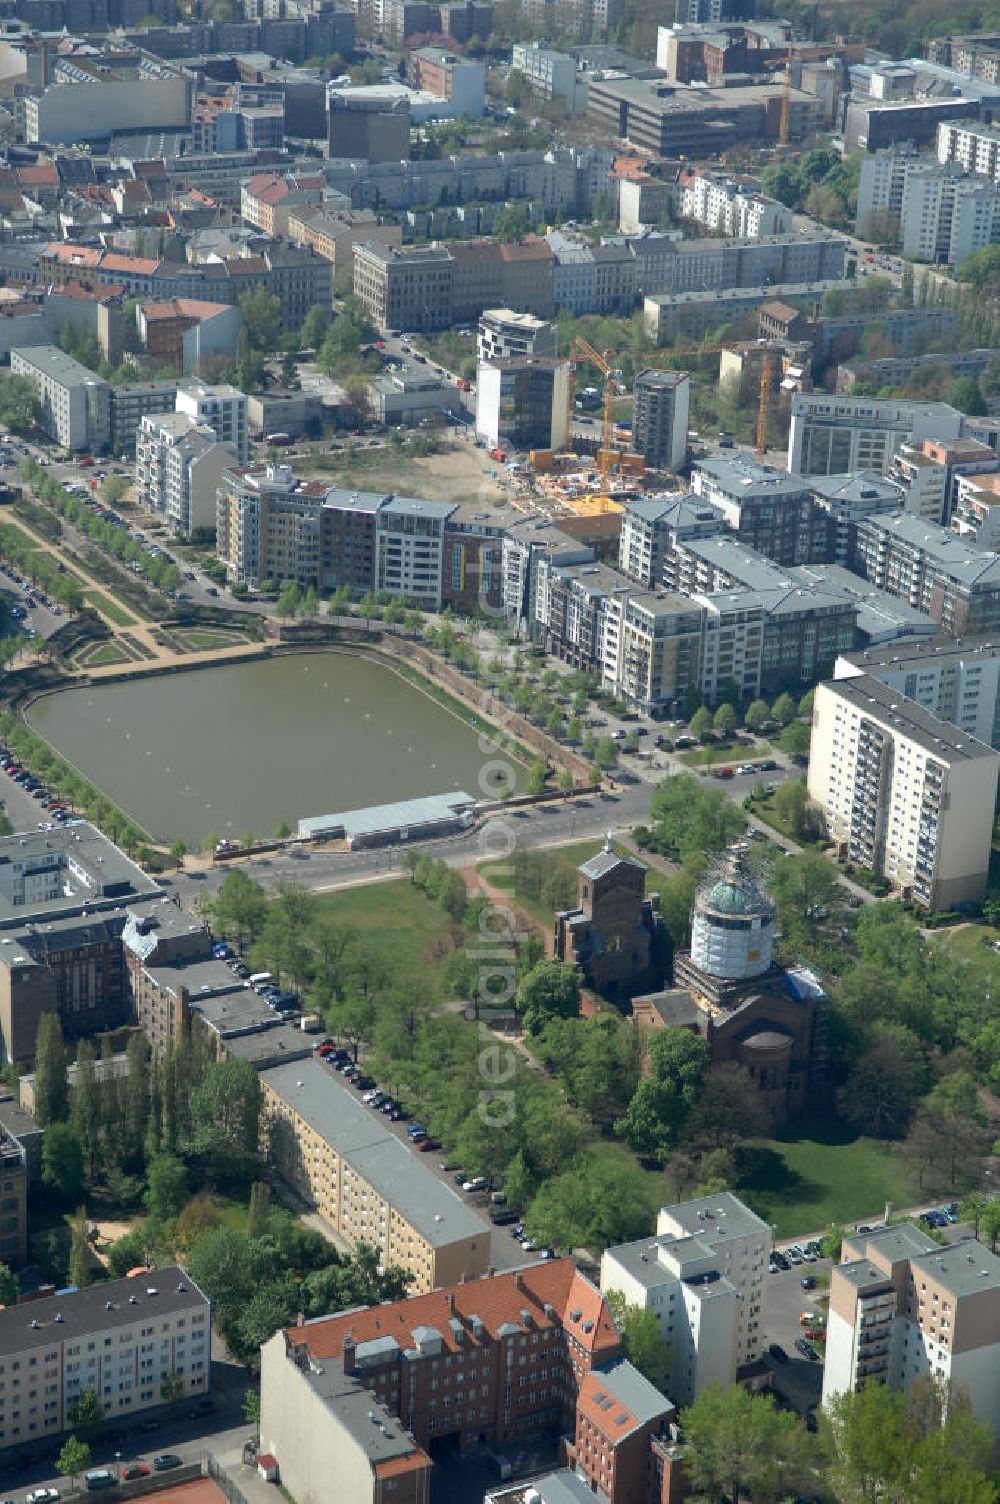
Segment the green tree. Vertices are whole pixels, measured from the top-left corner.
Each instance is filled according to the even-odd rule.
[[[167,1373],[160,1380],[160,1398],[163,1403],[174,1409],[178,1406],[185,1396],[185,1384],[182,1376],[174,1373]]]
[[[19,1288],[17,1278],[6,1264],[0,1263],[0,1306],[9,1307],[17,1303],[19,1292]]]
[[[75,1490],[77,1478],[90,1467],[91,1449],[89,1445],[75,1436],[70,1436],[64,1443],[55,1463],[57,1470],[61,1476],[70,1478]]]
[[[573,1018],[579,1013],[580,991],[579,982],[573,967],[552,959],[539,962],[523,979],[518,987],[516,1004],[523,1017],[525,1029],[532,1034],[538,1033],[551,1018]]]
[[[62,1200],[68,1202],[76,1200],[82,1188],[84,1176],[83,1152],[79,1136],[73,1127],[67,1122],[55,1122],[47,1129],[43,1142],[41,1160],[41,1180]]]
[[[178,838],[171,843],[169,850],[170,856],[177,868],[181,867],[187,851],[186,843],[182,839]]]
[[[636,1152],[661,1159],[675,1146],[700,1095],[709,1058],[708,1046],[701,1037],[686,1029],[667,1028],[653,1032],[647,1041],[648,1073],[639,1082],[618,1130]]]
[[[778,696],[774,703],[771,714],[782,726],[787,726],[796,719],[797,711],[796,701],[789,693],[784,692]]]
[[[252,1175],[257,1163],[259,1150],[262,1091],[258,1074],[245,1059],[229,1057],[210,1064],[191,1096],[192,1147],[203,1159],[237,1178],[246,1178]]]
[[[926,1085],[926,1063],[919,1042],[910,1030],[901,1025],[877,1022],[870,1027],[864,1049],[854,1064],[849,1078],[838,1094],[838,1104],[845,1120],[860,1131],[882,1137],[900,1136],[905,1130],[917,1098]]]
[[[623,1355],[657,1388],[666,1392],[671,1375],[672,1358],[670,1345],[664,1340],[656,1313],[647,1307],[630,1305],[622,1293],[613,1289],[606,1292],[622,1341]]]
[[[529,770],[526,788],[526,793],[530,795],[538,795],[544,792],[549,769],[544,761],[539,761],[532,764]]]
[[[102,495],[109,506],[115,506],[126,494],[129,488],[127,480],[121,476],[112,473],[108,475],[102,485]]]
[[[329,326],[330,321],[328,311],[320,305],[316,304],[308,310],[300,330],[300,341],[303,348],[307,349],[318,350],[322,344]]]
[[[771,719],[770,709],[765,701],[761,699],[756,699],[749,704],[745,716],[745,723],[748,729],[756,733]]]
[[[248,333],[253,349],[269,353],[277,348],[281,330],[281,304],[279,298],[261,286],[240,295],[238,304],[243,320],[243,327]]]
[[[242,1404],[243,1415],[248,1424],[252,1425],[259,1433],[261,1402],[259,1389],[247,1388],[244,1393]]]
[[[795,761],[803,762],[808,758],[811,742],[811,729],[809,725],[797,720],[784,727],[779,738],[779,744],[782,750]]]
[[[42,1126],[47,1128],[52,1124],[64,1121],[68,1115],[69,1099],[67,1073],[68,1062],[61,1021],[56,1012],[44,1012],[39,1019],[36,1042],[35,1071],[35,1115]]]
[[[105,1412],[93,1387],[87,1385],[70,1407],[70,1419],[73,1432],[81,1441],[90,1441],[102,1428],[105,1418]]]
[[[69,1283],[82,1288],[92,1283],[94,1270],[94,1259],[88,1236],[87,1208],[80,1206],[72,1220],[69,1265]]]
[[[821,810],[809,800],[805,778],[789,778],[779,785],[772,798],[772,809],[792,836],[799,841],[822,839],[825,834],[825,824]]]
[[[713,728],[713,717],[711,713],[706,707],[702,706],[692,716],[689,727],[690,734],[703,742],[707,740]]]
[[[270,1188],[266,1182],[255,1181],[251,1188],[247,1225],[248,1236],[255,1238],[263,1237],[267,1231],[270,1209]]]
[[[972,375],[956,378],[946,389],[945,400],[949,405],[970,416],[983,415],[987,412],[987,403],[983,396],[977,379]]]
[[[147,1172],[147,1189],[145,1195],[145,1203],[153,1217],[165,1222],[179,1214],[189,1197],[190,1191],[188,1172],[182,1160],[169,1153],[158,1154],[150,1163]]]
[[[713,726],[716,733],[728,738],[736,730],[738,718],[735,708],[727,702],[723,702],[716,710],[713,721]]]
[[[549,1242],[554,1248],[567,1251],[579,1247],[599,1249],[618,1242],[634,1240],[649,1231],[652,1215],[649,1189],[639,1168],[618,1149],[609,1146],[593,1148],[589,1153],[586,1162],[549,1176],[539,1188],[525,1217],[525,1226],[531,1236]]]
[[[810,1438],[797,1415],[777,1409],[770,1395],[754,1395],[739,1386],[724,1387],[717,1382],[706,1387],[682,1416],[682,1426],[689,1446],[684,1465],[698,1495],[717,1501],[752,1496],[756,1504],[774,1504],[799,1492],[808,1483],[812,1462]]]
[[[28,436],[34,428],[41,409],[34,380],[25,376],[10,376],[0,384],[0,423],[19,434]]]

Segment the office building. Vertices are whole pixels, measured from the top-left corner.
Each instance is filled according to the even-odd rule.
[[[11,375],[26,377],[33,382],[39,404],[39,425],[49,438],[70,451],[105,450],[111,439],[111,386],[97,374],[54,345],[44,345],[10,350]]]
[[[125,922],[125,904],[161,896],[157,884],[95,828],[81,821],[54,831],[38,831],[0,839],[0,929],[8,934],[12,944],[0,948],[0,1024],[4,1057],[11,1062],[32,1059],[39,1016],[44,1011],[58,1011],[67,1036],[87,1035],[126,1022],[127,998],[120,962],[120,934]]]
[[[211,1304],[182,1268],[171,1264],[123,1279],[102,1282],[0,1310],[0,1365],[5,1379],[0,1395],[0,1448],[54,1441],[72,1427],[74,1406],[85,1390],[93,1390],[107,1420],[117,1423],[162,1405],[164,1380],[180,1380],[183,1398],[208,1395],[211,1385]]]
[[[453,320],[454,260],[448,248],[436,246],[401,249],[372,240],[355,244],[353,291],[379,329],[396,328],[430,332],[448,327]]]
[[[953,532],[930,527],[924,520],[907,514],[874,513],[858,520],[852,529],[847,567],[867,580],[926,614],[952,636],[990,632],[1000,627],[1000,557],[980,550]]]
[[[328,155],[333,158],[356,159],[370,163],[398,162],[409,158],[411,117],[409,94],[404,88],[383,86],[345,87],[342,81],[336,80],[329,85],[327,95],[328,130],[327,137]]]
[[[632,449],[644,458],[647,468],[677,471],[686,460],[690,395],[690,380],[687,374],[664,370],[645,369],[635,375],[632,432]]]
[[[764,1348],[762,1304],[771,1239],[770,1227],[729,1192],[660,1209],[655,1236],[606,1249],[601,1259],[601,1291],[620,1293],[630,1305],[654,1312],[670,1355],[670,1372],[665,1387],[681,1406],[692,1404],[706,1386],[716,1381],[727,1388],[736,1382],[739,1370],[759,1360]]]
[[[608,1306],[599,1291],[565,1259],[555,1259],[374,1308],[319,1319],[279,1332],[262,1349],[261,1443],[277,1458],[285,1485],[300,1499],[319,1498],[332,1471],[351,1486],[351,1499],[427,1503],[430,1445],[444,1440],[460,1450],[485,1445],[504,1452],[532,1434],[568,1435],[569,1461],[591,1491],[616,1504],[646,1497],[650,1475],[650,1449],[673,1415],[673,1405],[620,1357],[620,1339]],[[506,1382],[515,1368],[518,1382]]]
[[[477,355],[480,362],[516,357],[537,356],[555,356],[557,352],[557,331],[554,324],[530,314],[507,308],[485,309],[479,319],[477,342]]]
[[[1000,1428],[1000,1391],[994,1381],[1000,1359],[1000,1259],[971,1237],[950,1245],[938,1245],[921,1229],[905,1224],[844,1237],[840,1263],[832,1270],[823,1383],[824,1405],[841,1393],[853,1393],[867,1383],[882,1383],[904,1393],[917,1378],[929,1376],[968,1394],[973,1412],[995,1434]]]
[[[822,105],[818,98],[792,86],[786,91],[781,84],[750,84],[727,80],[725,87],[678,88],[661,78],[623,78],[615,73],[588,81],[587,116],[595,126],[613,138],[623,139],[657,157],[697,159],[726,152],[737,144],[779,138],[783,100],[787,100],[788,140],[798,142],[821,127]]]
[[[831,557],[832,524],[827,513],[817,507],[811,485],[799,475],[780,472],[751,458],[743,457],[698,460],[692,469],[691,484],[693,494],[717,512],[723,524],[756,551],[777,564],[788,566],[821,562]]]
[[[267,1069],[260,1073],[265,1102],[267,1152],[278,1173],[326,1219],[338,1237],[352,1247],[362,1242],[377,1249],[383,1266],[399,1265],[412,1274],[415,1294],[483,1275],[490,1265],[490,1225],[462,1199],[461,1191],[442,1181],[412,1151],[378,1123],[337,1074],[316,1058]]]
[[[508,444],[520,451],[532,449],[563,450],[567,444],[570,394],[568,361],[550,357],[525,356],[480,362],[477,369],[476,412],[476,432],[492,446]]]
[[[452,382],[427,364],[406,361],[401,367],[386,369],[371,379],[368,391],[370,405],[378,421],[387,426],[413,426],[425,419],[438,419],[443,415],[462,414],[461,394]]]
[[[27,142],[48,145],[88,142],[107,145],[115,135],[131,132],[187,131],[191,125],[192,81],[162,63],[157,71],[148,68],[140,77],[135,69],[131,78],[115,77],[102,68],[83,71],[75,82],[55,81],[36,95],[24,98],[24,138]]]
[[[902,443],[926,439],[953,440],[963,434],[963,415],[943,402],[918,402],[901,399],[845,398],[813,392],[792,397],[787,462],[788,470],[804,476],[841,474],[852,470],[871,469],[886,472]]]
[[[995,803],[1000,758],[989,746],[951,726],[869,675],[820,684],[816,689],[808,777],[808,794],[823,811],[829,833],[843,855],[889,881],[895,891],[929,909],[951,909],[977,902],[984,892],[989,864],[991,827],[981,814]]]
[[[193,421],[185,412],[159,417],[143,417],[136,442],[136,492],[139,505],[161,516],[176,533],[186,536],[214,531],[216,524],[216,502],[217,490],[225,471],[238,462],[240,457],[234,443],[220,443],[213,427]]]
[[[919,147],[933,146],[942,122],[976,122],[980,113],[980,100],[964,96],[959,89],[949,90],[945,98],[925,97],[902,99],[884,99],[852,94],[845,111],[844,122],[845,150],[852,153],[859,150],[871,152],[905,143],[912,143]]]
[[[756,12],[756,0],[679,0],[676,13],[676,23],[682,25],[716,25],[720,23],[750,20],[754,19]]]

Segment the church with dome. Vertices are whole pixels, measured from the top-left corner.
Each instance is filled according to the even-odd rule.
[[[775,905],[753,865],[748,841],[734,842],[705,877],[693,905],[690,950],[675,953],[672,988],[633,998],[633,1017],[648,1028],[683,1027],[697,1031],[709,1043],[711,1064],[732,1062],[746,1070],[762,1099],[773,1127],[804,1108],[823,1075],[825,1062],[825,997],[819,982],[806,967],[784,968],[774,960]]]

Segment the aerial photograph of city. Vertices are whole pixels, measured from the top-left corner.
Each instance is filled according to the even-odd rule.
[[[1000,1485],[1000,10],[968,0],[0,0],[0,1504],[76,1504],[85,1494],[183,1504],[998,1504]]]

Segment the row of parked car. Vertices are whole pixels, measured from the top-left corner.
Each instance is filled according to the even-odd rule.
[[[3,751],[0,755],[0,768],[16,783],[32,796],[51,817],[52,822],[63,823],[72,818],[71,812],[61,800],[46,789],[42,782],[17,760],[11,752]]]
[[[932,1208],[920,1214],[920,1219],[926,1226],[942,1228],[958,1222],[958,1202],[953,1202],[945,1206],[937,1209]]]
[[[793,1244],[783,1250],[773,1249],[770,1255],[769,1272],[774,1273],[787,1271],[794,1266],[800,1266],[804,1263],[816,1263],[822,1256],[822,1247],[819,1240],[812,1240],[804,1244]]]

